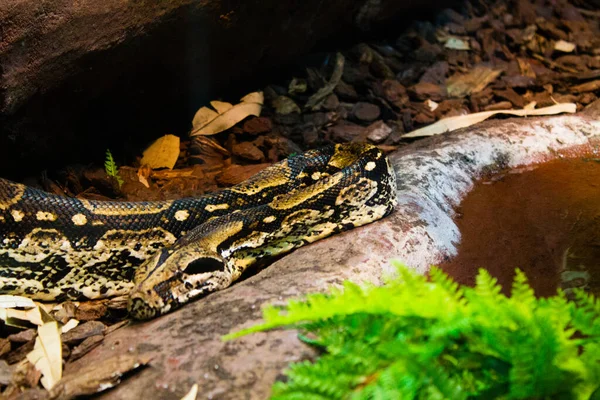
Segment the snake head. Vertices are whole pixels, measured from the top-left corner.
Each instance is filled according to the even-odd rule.
[[[136,319],[149,319],[163,314],[177,308],[195,298],[223,287],[228,286],[230,278],[226,272],[227,264],[225,260],[216,253],[191,246],[164,248],[139,267],[134,278],[134,288],[130,294],[128,305],[128,309],[130,316]]]

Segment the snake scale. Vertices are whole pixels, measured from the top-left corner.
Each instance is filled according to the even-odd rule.
[[[395,176],[387,158],[380,150],[371,145],[350,143],[334,145],[290,157],[267,168],[243,183],[202,197],[154,202],[95,201],[59,196],[0,179],[0,293],[23,295],[39,300],[92,299],[129,294],[128,309],[134,319],[148,319],[172,310],[194,298],[229,286],[250,266],[333,234],[380,219],[391,212],[395,204]]]

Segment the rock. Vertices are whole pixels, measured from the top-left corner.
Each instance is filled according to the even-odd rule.
[[[252,161],[259,161],[264,160],[264,155],[262,151],[253,143],[249,142],[242,142],[234,145],[232,149],[233,154],[244,159]]]
[[[444,84],[448,75],[449,69],[449,65],[447,61],[440,61],[435,63],[424,72],[419,81],[429,83],[440,85]]]
[[[73,362],[89,352],[94,348],[101,344],[104,339],[104,335],[96,335],[85,338],[82,343],[72,349],[69,359],[69,362]]]
[[[223,169],[221,174],[216,178],[219,184],[226,187],[235,185],[244,181],[262,170],[270,165],[270,163],[264,163],[260,164],[256,164],[242,165],[233,164]]]
[[[281,136],[275,135],[271,135],[264,138],[265,142],[270,148],[268,152],[268,159],[272,162],[276,162],[294,153],[302,153],[303,150],[299,147],[296,143],[289,139]]]
[[[498,90],[494,92],[495,95],[499,97],[503,98],[511,102],[514,106],[518,108],[522,108],[525,106],[525,102],[522,97],[511,88],[509,88],[505,90]]]
[[[270,119],[265,117],[256,117],[250,119],[245,122],[243,126],[243,131],[250,134],[255,135],[267,133],[272,131],[272,123]]]
[[[358,100],[358,94],[353,86],[347,83],[342,80],[341,79],[335,89],[335,94],[337,94],[341,99],[352,102]]]
[[[488,105],[489,106],[484,107],[484,111],[492,111],[508,109],[512,109],[513,104],[509,101],[502,101],[497,103],[496,103]]]
[[[9,339],[5,338],[0,338],[0,357],[4,357],[4,355],[9,353],[11,350],[11,343]]]
[[[315,129],[314,127],[309,129],[302,132],[302,136],[304,144],[310,147],[312,147],[316,145],[319,141],[319,134],[316,128]]]
[[[365,129],[364,127],[346,121],[342,121],[329,129],[328,132],[334,142],[349,142],[364,137]]]
[[[401,83],[394,79],[383,80],[380,85],[375,85],[375,90],[377,95],[382,97],[394,106],[399,109],[406,105],[410,101],[405,87]]]
[[[366,138],[374,143],[378,143],[382,142],[387,139],[391,132],[392,132],[392,128],[391,128],[382,121],[377,121],[367,127],[365,131]]]
[[[89,321],[75,327],[67,332],[62,334],[61,337],[62,343],[71,344],[80,342],[90,337],[98,335],[102,335],[106,331],[106,326],[102,322],[98,321]]]
[[[415,51],[413,55],[416,60],[425,62],[429,63],[437,60],[438,57],[442,54],[443,50],[441,46],[437,44],[431,44],[425,40],[419,49]]]
[[[296,125],[300,123],[302,118],[300,113],[296,112],[292,112],[294,113],[284,114],[276,114],[274,117],[274,122],[281,125],[290,126]]]
[[[398,123],[396,123],[392,125],[392,131],[385,142],[385,144],[390,145],[397,145],[402,142],[402,136],[404,133],[403,125]]]
[[[13,372],[11,368],[5,360],[0,360],[0,385],[5,386],[9,385],[11,383]]]
[[[381,112],[380,108],[376,105],[370,103],[362,102],[357,102],[354,106],[352,110],[352,116],[357,119],[364,122],[370,122],[375,120],[380,117]]]
[[[430,113],[423,112],[419,112],[414,116],[413,121],[416,123],[422,125],[433,123],[435,120],[434,116]]]
[[[8,338],[11,342],[18,343],[25,343],[30,341],[34,339],[37,335],[37,331],[34,329],[27,329],[17,333],[9,335]]]
[[[409,88],[409,92],[411,96],[419,100],[425,100],[430,99],[434,101],[440,101],[446,96],[446,92],[444,87],[432,83],[426,82],[420,82]]]
[[[332,92],[325,100],[323,104],[323,108],[330,111],[336,110],[340,103],[338,97],[333,93]]]
[[[320,112],[315,112],[311,113],[308,113],[303,115],[303,121],[308,124],[310,124],[314,126],[319,128],[325,125],[330,122],[330,120],[327,114],[328,113]]]

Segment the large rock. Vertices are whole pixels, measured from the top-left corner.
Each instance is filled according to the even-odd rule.
[[[76,373],[81,366],[102,362],[110,357],[129,351],[153,358],[149,366],[101,397],[113,399],[147,398],[178,399],[196,383],[200,386],[200,398],[225,399],[265,399],[272,384],[290,362],[315,356],[315,351],[300,342],[293,331],[277,331],[255,334],[225,343],[220,340],[221,335],[258,323],[260,319],[260,306],[266,302],[280,303],[289,298],[315,291],[321,291],[344,280],[379,282],[382,276],[390,271],[389,262],[391,258],[399,259],[421,272],[455,253],[459,237],[458,229],[452,220],[453,208],[472,187],[476,177],[495,168],[513,167],[551,159],[560,155],[590,150],[600,136],[600,101],[589,114],[540,118],[516,119],[488,122],[460,132],[431,138],[406,147],[391,156],[398,180],[398,199],[400,204],[391,216],[373,224],[341,234],[300,249],[278,261],[254,276],[224,291],[212,294],[177,311],[149,322],[133,324],[108,335],[102,345],[68,367],[66,373]]]
[[[0,170],[5,170],[25,155],[29,162],[19,168],[30,167],[32,171],[72,162],[102,161],[106,145],[116,153],[144,148],[144,142],[167,133],[184,134],[189,128],[193,113],[216,93],[233,101],[247,91],[259,89],[263,83],[258,79],[295,61],[314,47],[350,37],[374,24],[381,27],[403,11],[427,7],[434,0],[403,2],[388,0],[366,0],[349,2],[345,0],[266,0],[262,1],[180,0],[157,1],[81,0],[76,2],[60,0],[0,0]]]

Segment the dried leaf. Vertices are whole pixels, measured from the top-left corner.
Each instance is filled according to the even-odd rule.
[[[35,302],[29,298],[24,297],[20,296],[6,295],[0,295],[0,308],[32,308],[37,307]]]
[[[48,391],[62,378],[62,346],[60,338],[60,330],[56,321],[46,323],[38,328],[38,336],[36,339],[34,349],[27,356],[28,361],[34,365],[36,369],[42,373],[41,383]]]
[[[307,82],[305,79],[301,79],[297,78],[294,77],[288,86],[288,93],[291,94],[301,93],[305,93],[307,89]]]
[[[310,97],[305,105],[305,109],[317,110],[326,99],[334,90],[340,81],[343,73],[345,61],[344,57],[341,53],[337,53],[333,72],[331,77],[329,81],[314,94]]]
[[[535,101],[531,101],[531,102],[527,104],[522,108],[525,110],[534,110],[537,104],[537,102]]]
[[[451,49],[458,50],[470,50],[469,37],[461,37],[449,34],[449,33],[443,30],[438,30],[436,33],[436,38],[440,43],[444,43],[444,47]]]
[[[438,107],[440,105],[436,102],[430,99],[429,99],[425,101],[425,104],[430,111],[435,111]]]
[[[58,398],[63,399],[73,398],[77,396],[91,395],[113,387],[120,383],[121,376],[146,364],[151,360],[148,358],[143,358],[135,354],[125,354],[116,356],[99,363],[88,364],[81,369],[64,377],[50,392],[50,397],[54,399]]]
[[[70,319],[68,322],[61,327],[61,333],[65,333],[76,327],[79,323],[79,321],[75,319]]]
[[[548,115],[558,114],[563,112],[572,113],[576,113],[576,104],[572,103],[564,103],[535,110],[504,110],[488,111],[466,115],[451,117],[440,120],[433,124],[411,132],[401,137],[406,138],[410,138],[428,136],[439,134],[470,126],[480,122],[496,114],[508,114],[518,116],[525,116]]]
[[[0,310],[0,319],[3,319],[7,325],[18,327],[27,327],[23,322],[28,322],[32,324],[40,326],[44,323],[41,311],[39,307],[36,307],[31,309],[27,310],[10,309]]]
[[[201,107],[196,113],[193,119],[192,124],[193,127],[203,126],[208,124],[211,121],[218,117],[219,114],[215,111],[207,107]]]
[[[272,105],[275,110],[277,114],[286,115],[292,113],[301,113],[300,107],[290,98],[286,96],[279,96],[272,101]]]
[[[458,50],[470,50],[470,47],[468,39],[466,40],[456,37],[451,37],[445,42],[444,47],[451,49]]]
[[[180,138],[174,135],[165,135],[157,140],[144,151],[143,156],[140,162],[142,165],[146,165],[152,169],[165,168],[172,169],[176,163],[180,153]]]
[[[577,46],[573,43],[562,40],[559,40],[555,43],[554,47],[554,51],[555,50],[563,52],[573,52]]]
[[[193,128],[189,136],[206,135],[212,135],[223,131],[230,128],[250,115],[259,116],[261,112],[264,99],[263,92],[253,92],[243,97],[240,103],[233,105],[227,103],[216,101],[210,103],[217,110],[216,112],[206,107],[202,107],[196,114],[192,122]]]
[[[182,400],[196,400],[198,391],[198,385],[196,384],[194,384],[191,388],[189,392],[180,399]]]
[[[464,97],[468,95],[482,91],[487,85],[495,80],[502,72],[502,70],[498,70],[485,66],[477,66],[466,74],[455,74],[447,79],[446,83],[448,95],[451,97]]]
[[[227,111],[230,110],[233,106],[231,103],[218,101],[211,101],[210,103],[212,107],[216,110],[218,114],[222,114]]]

